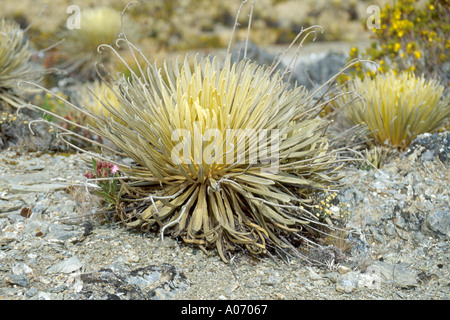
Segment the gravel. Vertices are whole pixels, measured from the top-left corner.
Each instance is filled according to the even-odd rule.
[[[298,259],[283,260],[278,257],[258,259],[238,251],[229,264],[223,263],[217,255],[207,255],[198,249],[171,238],[160,239],[159,234],[145,234],[134,232],[104,220],[101,216],[93,215],[98,207],[98,200],[86,191],[83,174],[89,167],[77,154],[27,152],[11,147],[0,152],[0,299],[37,300],[142,299],[162,300],[213,299],[223,300],[260,299],[343,299],[347,300],[368,299],[449,299],[449,229],[450,185],[449,164],[442,156],[442,148],[427,149],[427,145],[438,145],[437,139],[448,138],[448,132],[432,137],[434,143],[422,144],[420,139],[431,138],[421,136],[407,152],[398,154],[380,170],[367,171],[351,166],[345,169],[345,186],[337,195],[338,202],[349,204],[349,214],[340,224],[346,230],[345,239],[324,243],[321,248],[309,252],[309,256],[324,262],[326,266],[311,265]]]

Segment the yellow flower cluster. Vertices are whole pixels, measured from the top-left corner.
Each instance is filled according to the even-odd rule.
[[[325,220],[330,219],[341,220],[346,218],[350,213],[349,208],[350,210],[350,205],[340,201],[336,198],[338,193],[329,191],[324,189],[324,193],[320,195],[316,202],[314,206],[314,212],[317,217]]]
[[[17,119],[15,115],[6,112],[2,112],[0,119],[0,124],[7,123],[11,123],[12,121],[16,121]]]
[[[403,20],[393,21],[392,26],[392,30],[395,31],[398,36],[398,37],[402,38],[405,33],[405,32],[409,32],[413,27],[414,26],[413,22],[406,19],[401,19]]]
[[[425,6],[420,5],[418,1],[408,0],[397,0],[394,5],[387,4],[381,11],[380,16],[381,24],[379,29],[373,29],[373,37],[376,41],[360,55],[357,48],[352,48],[349,53],[349,60],[356,58],[365,58],[379,63],[377,70],[356,64],[351,73],[362,79],[367,76],[373,78],[377,72],[382,73],[393,71],[397,73],[404,71],[413,72],[417,75],[436,76],[446,79],[442,66],[449,61],[448,49],[450,48],[450,41],[448,37],[450,30],[450,20],[441,18],[450,15],[448,5],[450,1],[428,0]],[[343,82],[347,80],[342,76],[339,80]]]

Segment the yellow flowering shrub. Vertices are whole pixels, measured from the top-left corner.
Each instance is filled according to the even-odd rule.
[[[425,3],[412,0],[399,0],[387,5],[380,11],[380,28],[371,30],[375,41],[362,53],[356,46],[349,51],[350,59],[359,58],[369,59],[377,62],[378,68],[368,65],[356,64],[350,73],[362,79],[366,76],[373,77],[378,72],[392,71],[397,74],[403,71],[413,72],[418,76],[424,74],[426,78],[438,76],[444,83],[448,83],[450,72],[443,67],[449,60],[450,41],[448,37],[450,30],[450,0],[429,0]],[[348,74],[339,79],[343,81],[348,80]]]

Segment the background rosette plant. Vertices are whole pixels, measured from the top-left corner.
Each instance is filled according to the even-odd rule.
[[[417,77],[413,74],[406,72],[397,75],[392,72],[378,75],[373,79],[367,77],[363,80],[356,78],[350,86],[361,98],[345,109],[347,117],[355,124],[366,124],[374,140],[378,145],[401,149],[406,149],[417,135],[435,130],[444,124],[450,115],[450,98],[444,87],[436,80],[428,80],[423,77]],[[342,97],[344,101],[349,100],[347,95]]]
[[[25,37],[24,32],[16,22],[8,20],[0,19],[0,107],[3,106],[3,108],[11,107],[18,108],[24,104],[24,95],[25,91],[22,88],[20,91],[17,85],[20,80],[32,81],[36,82],[40,80],[42,76],[46,71],[33,63],[32,60],[33,52],[28,41]]]
[[[120,12],[109,7],[95,7],[82,10],[80,14],[79,26],[70,29],[64,30],[61,35],[62,41],[62,50],[67,56],[67,60],[59,66],[75,76],[79,77],[96,78],[97,75],[93,69],[94,63],[108,63],[111,57],[106,54],[100,54],[97,50],[98,46],[105,44],[109,44],[113,45],[123,30],[123,23],[128,31],[132,34],[137,37],[138,33],[137,25],[128,19],[123,19]]]

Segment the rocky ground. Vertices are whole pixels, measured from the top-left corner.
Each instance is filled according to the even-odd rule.
[[[97,200],[85,192],[83,173],[89,168],[77,154],[25,152],[14,146],[0,151],[0,299],[38,300],[43,299],[221,299],[225,300],[256,299],[432,299],[445,300],[449,298],[449,289],[450,183],[450,141],[448,133],[419,136],[407,152],[399,153],[380,170],[366,170],[351,166],[346,169],[346,186],[336,195],[340,203],[348,203],[350,213],[342,227],[351,232],[344,235],[345,240],[330,241],[310,254],[327,266],[314,266],[297,259],[266,258],[256,259],[241,252],[237,253],[230,264],[224,264],[217,255],[207,256],[202,251],[170,238],[161,240],[158,234],[141,234],[126,230],[120,226],[105,222],[96,212]]]

